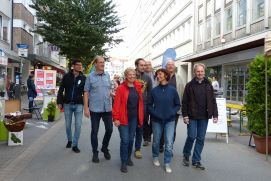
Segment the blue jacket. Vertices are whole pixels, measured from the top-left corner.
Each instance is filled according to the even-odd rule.
[[[28,78],[27,83],[28,93],[28,97],[31,97],[36,98],[37,94],[34,82],[32,79]]]
[[[175,121],[175,117],[180,108],[180,99],[177,90],[172,86],[167,84],[165,85],[158,85],[157,87],[153,88],[148,99],[148,107],[147,107],[149,112],[152,117],[152,120],[158,122],[165,124],[164,123],[172,121]]]

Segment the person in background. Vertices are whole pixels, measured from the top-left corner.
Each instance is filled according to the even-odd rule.
[[[105,63],[105,59],[101,56],[95,56],[94,61],[95,70],[87,77],[84,89],[84,112],[85,116],[91,120],[91,142],[93,155],[92,162],[99,163],[98,150],[98,134],[101,117],[103,121],[105,128],[105,132],[102,144],[101,150],[104,154],[105,160],[110,160],[111,158],[108,147],[113,130],[112,113],[112,101],[111,82],[110,77],[108,73],[104,71]]]
[[[176,69],[175,62],[174,60],[168,60],[168,62],[166,64],[166,70],[170,75],[170,77],[168,81],[168,84],[174,87],[177,91],[180,98],[181,93],[180,78],[176,73]],[[174,138],[174,143],[176,139],[176,130],[179,117],[179,116],[181,113],[181,111],[176,112],[175,121]],[[162,153],[164,150],[164,138],[163,133],[161,138],[160,145],[160,152]]]
[[[37,96],[37,93],[36,88],[34,82],[34,74],[30,74],[27,81],[28,94],[29,106],[29,113],[32,113],[33,111],[33,106],[34,100]]]
[[[78,142],[80,137],[82,120],[83,110],[83,93],[85,81],[86,77],[83,74],[81,70],[82,70],[82,62],[78,59],[74,59],[72,63],[72,70],[64,75],[62,79],[60,87],[58,92],[57,99],[58,108],[61,109],[64,107],[65,124],[66,130],[66,134],[68,142],[67,143],[66,148],[71,148],[72,146],[72,150],[76,153],[80,153],[80,149],[78,147]],[[74,121],[75,125],[74,134],[72,137],[72,131],[71,127],[72,123],[72,118],[74,114]]]
[[[195,144],[192,159],[192,163],[193,167],[203,170],[206,168],[201,164],[201,154],[204,146],[204,142],[209,119],[213,118],[213,122],[217,124],[218,118],[218,113],[216,101],[212,85],[210,83],[206,77],[205,79],[205,65],[200,63],[195,64],[193,69],[194,77],[191,81],[186,84],[183,96],[182,103],[182,112],[184,123],[187,124],[187,136],[183,150],[183,166],[189,166],[189,159],[194,142]]]
[[[212,85],[215,92],[218,92],[219,90],[219,84],[215,76],[213,76],[212,79]]]
[[[152,65],[151,61],[144,61],[146,62],[145,65],[145,72],[151,79],[152,83],[152,87],[153,89],[156,85],[155,75]]]
[[[172,157],[173,142],[175,125],[175,120],[176,114],[180,108],[180,101],[179,96],[177,90],[173,86],[169,85],[168,81],[170,77],[169,73],[164,69],[159,69],[155,72],[159,85],[153,88],[148,99],[148,110],[152,117],[153,122],[152,123],[153,140],[152,149],[153,164],[156,166],[160,166],[159,158],[159,149],[162,132],[164,131],[165,148],[164,157],[164,167],[167,174],[172,172],[170,165]]]
[[[136,71],[132,68],[127,68],[124,73],[125,77],[125,81],[119,86],[117,90],[113,107],[112,111],[113,121],[115,126],[118,127],[121,141],[120,146],[121,167],[120,170],[125,173],[127,172],[127,165],[132,166],[134,165],[131,159],[131,156],[136,129],[137,126],[142,128],[144,114],[143,111],[143,100],[141,90],[141,84],[135,80],[136,76]]]
[[[143,58],[139,58],[135,60],[136,74],[136,78],[141,84],[141,90],[143,95],[144,109],[144,118],[143,125],[146,124],[147,121],[148,123],[149,117],[147,113],[147,103],[148,95],[149,95],[152,88],[152,82],[150,78],[145,72],[145,61]],[[141,147],[142,140],[143,134],[145,134],[147,133],[143,133],[143,128],[141,127],[137,127],[136,131],[135,148],[135,158],[140,159],[142,158]]]

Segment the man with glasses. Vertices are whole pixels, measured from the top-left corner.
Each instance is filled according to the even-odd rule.
[[[66,148],[71,148],[72,146],[72,150],[76,153],[79,153],[80,151],[78,147],[78,141],[80,136],[82,120],[83,108],[83,98],[84,86],[86,77],[83,75],[82,70],[82,63],[79,59],[74,59],[72,63],[72,70],[63,76],[57,97],[57,103],[60,110],[64,106],[65,123],[66,127],[66,133],[68,142],[67,143]],[[74,134],[72,138],[72,135],[71,125],[72,123],[72,118],[73,114],[74,114],[75,121],[74,119],[75,125]]]

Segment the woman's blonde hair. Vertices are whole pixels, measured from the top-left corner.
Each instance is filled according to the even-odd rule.
[[[129,67],[125,69],[124,74],[125,78],[127,76],[129,72],[133,72],[136,73],[135,69],[131,67]]]

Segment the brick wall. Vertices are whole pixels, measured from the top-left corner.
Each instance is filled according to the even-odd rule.
[[[31,12],[27,10],[27,9],[23,4],[19,3],[14,3],[13,9],[14,15],[14,19],[20,19],[24,21],[32,28],[34,27],[34,17],[31,13]]]

